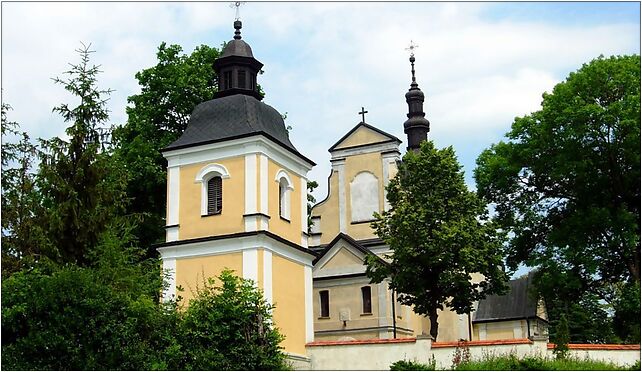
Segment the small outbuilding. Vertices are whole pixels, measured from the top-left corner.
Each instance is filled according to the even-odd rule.
[[[527,275],[510,281],[508,292],[503,295],[492,295],[480,301],[472,319],[474,340],[493,340],[548,337],[548,319],[543,299],[535,297],[532,287],[534,271]]]

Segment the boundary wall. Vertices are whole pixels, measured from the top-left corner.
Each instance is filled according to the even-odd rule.
[[[451,369],[458,342],[433,342],[429,336],[415,338],[338,341],[323,341],[313,342],[306,345],[307,353],[310,360],[309,369],[314,370],[389,370],[391,364],[400,360],[406,360],[429,364],[434,358],[437,369]],[[513,339],[509,340],[495,340],[473,341],[466,342],[472,359],[480,359],[487,355],[515,354],[519,357],[534,356],[553,358],[553,344],[547,343],[546,339],[537,340],[525,339]],[[571,356],[583,359],[602,360],[622,366],[629,366],[640,360],[640,345],[569,344]]]

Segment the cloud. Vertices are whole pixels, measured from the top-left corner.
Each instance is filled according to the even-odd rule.
[[[541,15],[535,19],[488,13],[497,8],[487,3],[308,3],[289,2],[285,3],[249,3],[242,7],[243,38],[252,46],[255,56],[265,64],[266,73],[258,78],[267,93],[266,102],[281,112],[288,112],[288,120],[294,127],[290,135],[295,147],[319,164],[309,175],[320,183],[317,199],[322,199],[326,191],[326,179],[330,170],[328,148],[360,120],[357,113],[363,105],[369,112],[366,118],[368,122],[404,140],[403,126],[407,109],[404,97],[410,82],[410,68],[406,48],[411,38],[418,45],[416,67],[418,81],[427,98],[425,108],[432,125],[430,135],[441,147],[453,143],[469,175],[478,151],[501,139],[515,116],[521,116],[538,109],[542,94],[579,67],[599,55],[639,53],[639,24],[615,17],[596,23],[593,18],[575,18],[573,22],[549,21]],[[65,124],[50,108],[70,98],[62,88],[53,84],[49,78],[61,75],[70,62],[79,61],[74,51],[81,41],[92,42],[95,63],[102,65],[103,73],[99,78],[99,86],[116,89],[110,102],[112,122],[125,122],[126,98],[140,91],[133,74],[156,63],[155,53],[160,42],[179,43],[187,53],[202,42],[216,47],[233,36],[233,11],[227,3],[75,3],[3,3],[2,42],[3,100],[16,108],[9,116],[35,137],[63,135]]]

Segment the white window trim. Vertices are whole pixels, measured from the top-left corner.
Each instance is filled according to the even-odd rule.
[[[223,179],[231,178],[228,171],[224,165],[214,163],[204,166],[197,174],[195,180],[196,183],[201,183],[201,216],[204,216],[208,214],[207,207],[207,183],[212,177],[219,176]]]
[[[275,178],[275,182],[279,185],[279,195],[281,191],[280,188],[281,180],[285,180],[286,186],[285,194],[282,199],[284,203],[283,212],[281,216],[281,205],[279,205],[279,212],[280,216],[290,221],[291,217],[291,194],[294,189],[293,183],[291,179],[287,173],[281,168],[277,173]]]

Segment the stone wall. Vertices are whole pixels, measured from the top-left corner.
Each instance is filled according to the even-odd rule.
[[[433,343],[429,337],[400,339],[344,341],[322,341],[310,343],[306,345],[311,370],[388,370],[391,364],[400,360],[408,360],[428,364],[434,359],[437,369],[451,369],[457,346],[457,342],[439,342]],[[471,359],[480,359],[487,355],[515,354],[519,357],[534,356],[553,358],[553,345],[544,340],[515,339],[511,340],[471,341],[467,343]],[[640,360],[640,345],[579,345],[569,345],[572,356],[612,362],[621,366],[629,366]]]

